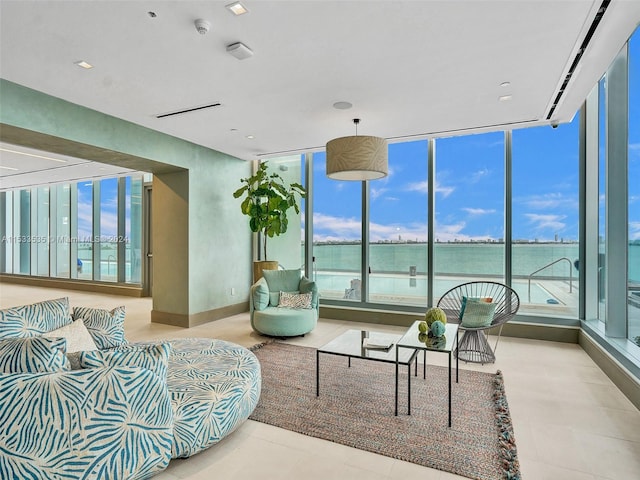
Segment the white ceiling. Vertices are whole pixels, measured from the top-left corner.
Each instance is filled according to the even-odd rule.
[[[25,86],[244,159],[324,148],[327,140],[355,133],[350,119],[362,118],[358,133],[386,137],[389,141],[550,123],[546,117],[602,0],[500,1],[477,0],[419,1],[243,1],[251,12],[237,18],[224,8],[227,1],[1,1],[0,6],[0,77]],[[613,0],[551,120],[568,122],[640,20],[640,0]],[[226,53],[225,46],[240,41],[252,48],[254,57],[240,61]],[[155,115],[220,102],[220,107],[162,119]],[[193,23],[197,18],[208,19],[213,26],[207,35],[198,34]],[[336,110],[332,105],[339,100],[354,104],[350,110]],[[87,71],[73,64],[82,59],[95,66]],[[498,101],[498,96],[513,95],[510,101]]]
[[[115,177],[130,174],[133,170],[113,165],[92,162],[85,160],[0,142],[0,191],[31,187],[41,185],[95,179],[106,177]]]

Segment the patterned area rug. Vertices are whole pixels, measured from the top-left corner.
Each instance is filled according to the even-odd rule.
[[[418,370],[418,377],[412,377],[412,408],[410,417],[406,415],[406,369],[401,367],[399,417],[394,417],[394,385],[395,365],[353,358],[349,369],[346,357],[320,354],[320,396],[316,398],[315,385],[316,349],[276,342],[253,347],[262,367],[262,395],[251,419],[307,435],[479,480],[521,479],[512,427],[501,374],[491,374],[460,369],[460,382],[456,385],[454,376],[452,405],[453,411],[452,428],[447,427],[447,392],[448,384],[446,368],[428,365],[426,381],[422,377],[422,365]]]

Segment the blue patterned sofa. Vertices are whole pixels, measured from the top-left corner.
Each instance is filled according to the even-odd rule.
[[[150,342],[128,344],[124,337],[124,307],[109,311],[77,307],[70,317],[68,299],[59,299],[0,311],[0,478],[66,479],[95,478],[147,478],[164,469],[172,458],[188,457],[216,443],[234,430],[247,419],[257,404],[261,387],[260,365],[251,351],[229,342],[211,339],[176,339],[159,344]],[[69,370],[69,363],[75,365],[80,370]]]

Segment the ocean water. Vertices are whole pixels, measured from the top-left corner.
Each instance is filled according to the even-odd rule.
[[[571,273],[576,280],[579,273],[573,263],[578,259],[578,243],[528,243],[526,244],[514,244],[512,248],[512,266],[514,278],[527,278],[533,273],[535,278],[560,279],[569,279]],[[496,243],[440,243],[435,245],[435,275],[472,275],[502,276],[504,269],[504,245]],[[371,274],[406,274],[415,269],[416,275],[427,275],[427,249],[424,243],[408,244],[390,243],[388,244],[372,244],[369,251]],[[315,244],[314,249],[315,271],[348,272],[356,273],[360,271],[361,253],[359,244]],[[629,280],[634,283],[640,283],[640,244],[629,245]]]

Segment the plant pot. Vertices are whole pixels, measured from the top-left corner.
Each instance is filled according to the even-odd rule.
[[[254,261],[253,266],[253,279],[254,283],[262,277],[262,270],[277,270],[279,266],[278,261]]]

